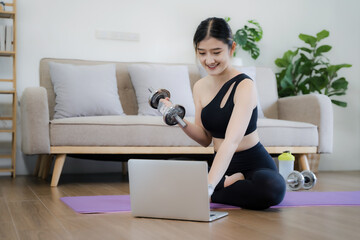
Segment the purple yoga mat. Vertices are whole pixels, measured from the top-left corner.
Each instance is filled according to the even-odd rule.
[[[353,192],[287,192],[283,201],[278,205],[272,208],[293,207],[316,206],[360,206],[360,191]],[[75,211],[79,213],[98,213],[121,212],[127,212],[131,211],[130,200],[130,195],[107,195],[105,196],[90,196],[68,197],[64,197],[60,198],[62,201]],[[212,210],[219,209],[241,209],[238,207],[214,203],[210,203],[210,207]]]

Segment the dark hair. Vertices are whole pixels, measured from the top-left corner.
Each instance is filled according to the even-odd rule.
[[[233,40],[233,36],[232,31],[230,27],[226,21],[222,18],[219,18],[213,17],[202,21],[198,27],[194,35],[193,42],[195,50],[196,50],[199,43],[200,42],[206,38],[211,37],[215,38],[223,42],[228,45],[229,48],[233,47],[232,46]]]

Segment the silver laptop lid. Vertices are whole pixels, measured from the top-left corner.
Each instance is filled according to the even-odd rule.
[[[129,180],[131,204],[132,215],[139,217],[167,218],[172,219],[203,221],[209,221],[210,208],[207,189],[207,163],[202,161],[188,161],[132,159],[128,161],[129,175]]]

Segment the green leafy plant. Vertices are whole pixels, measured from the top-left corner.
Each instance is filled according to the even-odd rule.
[[[234,40],[237,44],[237,50],[241,47],[243,50],[249,52],[252,58],[255,60],[259,57],[260,53],[260,50],[256,43],[262,39],[263,33],[263,31],[260,25],[257,21],[253,20],[250,20],[247,22],[253,26],[244,25],[244,27],[237,30],[234,35]],[[228,22],[231,20],[228,16],[224,19]],[[234,53],[234,58],[236,55],[236,50]]]
[[[330,51],[332,47],[328,45],[319,45],[320,41],[329,36],[329,31],[323,30],[313,36],[300,33],[299,38],[309,46],[299,47],[294,51],[289,50],[285,52],[282,58],[277,58],[274,63],[283,70],[276,75],[279,97],[294,96],[300,94],[308,94],[312,92],[317,92],[329,96],[331,99],[332,103],[342,107],[346,107],[348,103],[331,98],[334,96],[340,96],[345,95],[348,87],[348,81],[343,77],[339,77],[337,72],[341,69],[350,67],[353,65],[346,64],[331,65],[329,59],[324,56],[323,54]]]

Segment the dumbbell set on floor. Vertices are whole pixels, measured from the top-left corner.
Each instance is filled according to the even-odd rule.
[[[297,191],[295,190],[303,189],[307,190],[313,188],[315,185],[317,180],[316,175],[312,172],[308,170],[302,171],[301,173],[297,171],[294,171],[294,166],[295,156],[290,153],[290,151],[285,151],[280,155],[278,156],[279,168],[279,172],[285,180],[287,185],[287,188],[290,190]]]
[[[295,171],[291,172],[288,176],[286,180],[287,185],[289,189],[295,191],[301,189],[301,188],[307,190],[313,188],[315,185],[317,180],[316,175],[312,172],[308,170],[306,170],[301,172]]]
[[[154,89],[149,88],[148,90],[149,90],[151,94],[149,98],[149,103],[152,108],[156,109],[163,115],[163,119],[166,124],[169,125],[174,125],[179,124],[183,127],[186,127],[187,124],[183,121],[183,119],[185,115],[185,109],[183,106],[176,104],[177,105],[172,105],[169,107],[160,101],[162,99],[170,98],[170,93],[168,90],[164,89],[160,89],[156,91],[152,90]]]

